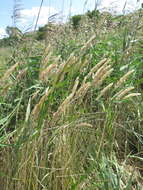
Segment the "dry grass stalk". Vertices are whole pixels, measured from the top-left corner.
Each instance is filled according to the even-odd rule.
[[[141,93],[132,93],[128,95],[123,98],[124,99],[128,99],[128,98],[137,96],[141,96]]]
[[[49,44],[45,49],[44,54],[45,56],[49,54],[50,51],[51,53],[51,45]]]
[[[105,59],[101,60],[98,64],[93,67],[87,76],[88,78],[94,73],[97,71],[97,76],[98,74],[109,62],[109,59],[108,61],[105,57]]]
[[[98,97],[95,99],[98,100],[103,96],[104,96],[107,91],[113,86],[113,83],[111,83],[103,89],[100,93]]]
[[[1,81],[3,81],[7,79],[11,74],[19,65],[21,63],[17,62],[19,63],[16,63],[9,69],[7,71],[1,79]]]
[[[101,79],[97,82],[97,86],[100,86],[105,79],[109,76],[110,76],[110,75],[113,71],[114,69],[113,68],[111,69],[104,74]]]
[[[31,100],[34,100],[37,96],[39,94],[40,90],[37,90],[32,96]]]
[[[52,55],[52,52],[49,52],[49,54],[47,56],[43,57],[41,66],[43,69],[46,68],[47,64],[51,59]]]
[[[80,52],[80,56],[84,54],[84,53],[91,45],[94,40],[95,40],[96,36],[94,34],[84,45],[81,49]]]
[[[51,45],[49,45],[45,50],[43,54],[42,63],[41,67],[44,68],[48,65],[47,64],[49,61],[52,55]]]
[[[113,68],[109,70],[106,69],[99,73],[99,75],[95,76],[93,81],[92,84],[95,88],[96,87],[100,86],[105,79],[106,78],[111,74],[114,69]]]
[[[76,63],[78,59],[78,58],[73,55],[75,54],[71,54],[68,60],[66,61],[61,73],[60,80],[61,81],[63,81],[64,80],[65,72],[67,72],[71,66],[75,65],[76,67]],[[67,71],[67,69],[68,69],[68,70]]]
[[[68,70],[66,69],[71,67],[69,66],[72,66],[77,60],[77,58],[73,55],[75,54],[71,54],[69,58],[65,63],[64,61],[61,65],[60,63],[59,69],[56,74],[55,84],[56,83],[59,81],[62,81],[64,78],[65,72]]]
[[[83,98],[91,86],[91,82],[86,82],[88,83],[83,84],[78,90],[76,93],[75,98],[76,99],[77,99],[81,97]]]
[[[123,82],[127,80],[127,78],[135,71],[133,70],[132,70],[128,72],[122,77],[120,79],[115,86],[115,89],[120,87],[123,83]]]
[[[69,106],[69,105],[75,94],[79,83],[79,78],[77,78],[75,82],[74,86],[71,93],[63,102],[59,107],[56,113],[54,113],[54,118],[58,118],[58,117],[61,113],[65,114],[67,106],[68,108]]]
[[[78,76],[75,82],[74,86],[72,90],[72,94],[74,95],[77,89],[79,82],[79,78]]]
[[[83,84],[85,84],[87,79],[91,77],[93,75],[95,76],[93,77],[97,77],[97,75],[99,79],[100,77],[101,75],[102,77],[103,73],[103,72],[100,71],[104,71],[112,66],[109,65],[107,68],[106,66],[109,62],[111,60],[107,60],[106,58],[102,60],[98,63],[98,64],[94,66],[84,79],[83,82]],[[97,73],[94,75],[95,71]],[[99,72],[100,74],[100,76],[99,76]]]
[[[79,69],[81,73],[84,73],[85,69],[86,68],[87,68],[89,64],[92,57],[93,56],[87,55],[83,61],[81,60],[80,59],[77,63],[77,65],[75,65],[77,71]]]
[[[94,74],[93,75],[93,79],[98,78],[100,79],[111,67],[111,65],[107,65],[106,67],[105,63],[101,68],[99,68],[97,72]]]
[[[96,72],[101,66],[101,69],[107,65],[110,61],[109,59],[105,58],[98,63],[92,68],[91,73],[92,73]]]
[[[25,121],[26,122],[28,122],[30,116],[31,108],[31,98],[29,98],[29,100],[26,112]]]
[[[58,66],[57,64],[52,64],[48,66],[44,71],[40,72],[39,79],[43,81],[44,81],[49,78],[54,70],[56,71],[56,70]]]
[[[68,67],[70,67],[70,65],[71,65],[75,62],[76,58],[75,59],[74,53],[72,53],[67,60],[68,61],[63,62],[60,66],[60,70],[62,71],[66,71],[64,70]]]
[[[47,98],[50,93],[50,92],[49,88],[47,88],[44,95],[43,95],[38,103],[37,103],[33,109],[32,114],[34,116],[37,118],[39,114],[43,104]]]
[[[90,128],[94,127],[90,124],[88,123],[80,123],[75,126],[77,127],[84,127],[82,126],[87,127],[92,127]]]
[[[133,87],[129,87],[125,89],[120,91],[116,94],[115,95],[114,97],[116,97],[116,100],[120,100],[123,96],[135,88]]]
[[[73,65],[77,60],[77,59],[74,55],[74,53],[72,53],[67,61],[65,66],[69,67]]]

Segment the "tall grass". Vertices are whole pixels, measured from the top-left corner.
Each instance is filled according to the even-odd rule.
[[[1,106],[0,111],[1,114],[0,119],[0,182],[2,190],[47,190],[78,190],[82,189],[87,190],[120,190],[143,189],[142,176],[142,133],[142,112],[143,108],[141,91],[137,87],[136,78],[139,74],[136,66],[134,62],[135,58],[132,52],[129,59],[133,59],[130,64],[126,56],[129,48],[133,50],[131,52],[137,51],[140,45],[130,46],[129,47],[122,45],[127,42],[127,36],[120,36],[125,28],[114,28],[110,31],[106,31],[104,37],[102,29],[103,20],[102,20],[96,34],[85,42],[81,42],[77,49],[70,54],[63,51],[60,57],[61,48],[60,44],[55,54],[55,47],[51,46],[45,47],[37,42],[33,43],[34,47],[31,54],[27,54],[25,50],[25,44],[20,44],[19,53],[11,67],[0,78],[1,83],[0,90],[0,102]],[[123,68],[127,60],[127,67]],[[89,33],[92,36],[93,30]],[[78,40],[82,34],[82,29]],[[66,34],[68,39],[70,34]],[[137,59],[141,55],[137,55]]]

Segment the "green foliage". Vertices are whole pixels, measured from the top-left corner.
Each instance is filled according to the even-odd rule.
[[[11,45],[11,39],[7,37],[7,38],[0,39],[0,47],[7,47]]]
[[[2,39],[0,39],[0,47],[4,47],[15,46],[16,44],[17,43],[22,39],[23,35],[21,31],[16,27],[11,27],[7,26],[6,28],[6,32],[8,36],[9,37],[6,37]]]
[[[75,15],[71,17],[71,22],[73,26],[74,29],[77,29],[79,27],[81,19],[82,19],[82,15]]]
[[[15,27],[11,27],[7,26],[6,28],[6,32],[8,35],[10,39],[19,40],[17,39],[21,38],[22,34],[21,30],[19,28]]]
[[[46,37],[47,32],[48,28],[48,25],[44,25],[46,26],[40,27],[39,28],[36,34],[36,39],[39,40],[44,40]]]
[[[100,14],[99,10],[92,10],[94,11],[89,11],[86,13],[87,15],[90,19],[99,18]]]

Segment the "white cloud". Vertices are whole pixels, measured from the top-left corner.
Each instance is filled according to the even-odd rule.
[[[141,7],[141,3],[143,3],[143,0],[87,0],[84,8],[86,9],[83,11],[92,10],[95,8],[95,2],[96,2],[98,6],[96,7],[102,11],[111,11],[112,13],[116,13],[118,14],[123,13],[124,5],[125,7],[125,8],[124,12],[126,13],[134,11],[136,9]],[[126,2],[126,7],[125,5]]]
[[[26,9],[21,11],[22,18],[21,20],[21,24],[26,28],[28,26],[33,25],[33,27],[34,27],[37,17],[39,11],[39,7],[33,7],[30,9]],[[38,22],[38,26],[44,25],[47,24],[48,20],[48,18],[52,15],[56,14],[57,12],[55,8],[53,7],[43,6],[41,10]]]
[[[6,32],[4,28],[0,28],[0,39],[5,38],[3,37],[7,36]]]
[[[101,0],[99,8],[104,10],[108,10],[115,13],[119,14],[120,13],[124,13],[122,12],[126,13],[131,12],[138,8],[139,8],[140,5],[142,0],[141,1],[137,3],[137,0]]]

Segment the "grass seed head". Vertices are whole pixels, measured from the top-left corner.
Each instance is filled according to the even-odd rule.
[[[50,93],[50,91],[48,87],[45,91],[45,93],[41,98],[38,103],[37,103],[33,109],[32,114],[34,116],[37,118],[38,117],[43,104],[47,98]]]
[[[123,96],[135,88],[133,87],[129,87],[127,88],[123,90],[122,90],[115,95],[114,97],[116,97],[116,100],[120,100]]]
[[[128,95],[123,98],[123,99],[127,99],[132,97],[141,96],[141,93],[132,93]]]
[[[111,83],[103,89],[100,93],[98,97],[95,99],[98,100],[103,96],[104,96],[107,91],[113,86],[113,83]]]
[[[96,87],[100,86],[105,79],[106,78],[112,73],[114,69],[112,67],[111,69],[106,71],[106,73],[103,69],[103,72],[99,73],[99,75],[95,76],[95,77],[92,83],[93,86]]]
[[[124,82],[125,81],[126,81],[129,76],[133,73],[134,73],[134,70],[130,70],[132,71],[128,71],[123,77],[122,76],[115,86],[115,89],[120,87]]]
[[[2,76],[1,81],[3,81],[7,79],[12,73],[19,65],[21,63],[17,62],[19,63],[15,63],[11,68],[7,70],[3,77]]]

